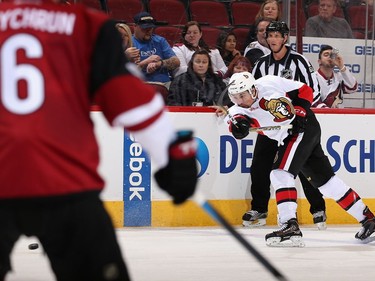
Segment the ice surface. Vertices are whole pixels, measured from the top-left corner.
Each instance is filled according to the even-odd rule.
[[[241,245],[225,230],[219,227],[207,227],[203,228],[126,228],[117,230],[117,235],[133,281],[222,281],[277,280]],[[375,269],[375,242],[368,244],[361,244],[353,237],[360,227],[351,225],[347,226],[328,225],[327,231],[319,231],[313,226],[301,226],[306,248],[270,248],[265,245],[264,236],[277,228],[271,227],[252,229],[239,227],[235,228],[240,233],[290,281],[327,281],[331,280],[350,281],[373,280]],[[12,259],[14,272],[8,275],[7,281],[50,281],[55,280],[43,249],[29,250],[27,245],[38,241],[34,238],[23,237],[18,242],[13,252]]]

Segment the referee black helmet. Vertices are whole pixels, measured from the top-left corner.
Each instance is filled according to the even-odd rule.
[[[284,37],[289,34],[289,30],[288,26],[285,22],[281,21],[273,21],[267,26],[266,31],[266,38],[267,38],[269,33],[272,32],[280,32],[282,35]]]

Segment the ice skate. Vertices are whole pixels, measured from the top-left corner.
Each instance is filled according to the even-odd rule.
[[[362,224],[362,228],[358,231],[360,232],[356,233],[355,238],[360,240],[363,243],[368,243],[374,241],[375,241],[375,218],[373,213],[366,206],[366,208],[363,213],[366,217],[366,219],[361,222]]]
[[[278,230],[266,235],[265,240],[266,238],[266,245],[270,247],[304,247],[305,245],[302,238],[302,233],[299,228],[298,221],[294,218],[288,221],[282,225],[282,227]]]
[[[326,215],[325,211],[318,211],[313,214],[313,221],[315,225],[316,225],[319,230],[326,230],[327,227],[326,222]]]
[[[265,213],[259,213],[258,211],[254,210],[250,210],[244,214],[242,218],[243,222],[243,226],[252,228],[254,227],[258,227],[266,225],[267,212]]]

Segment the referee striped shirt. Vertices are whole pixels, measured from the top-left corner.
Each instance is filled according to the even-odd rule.
[[[288,46],[286,46],[288,50],[285,55],[281,60],[274,60],[272,53],[261,57],[256,64],[253,69],[252,73],[255,79],[257,79],[266,75],[273,75],[287,78],[302,82],[306,84],[311,87],[314,91],[314,96],[312,106],[316,106],[320,101],[320,87],[316,77],[313,73],[315,72],[313,67],[306,57],[294,51]]]

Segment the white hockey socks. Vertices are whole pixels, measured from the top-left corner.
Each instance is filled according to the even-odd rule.
[[[296,218],[297,204],[297,191],[295,185],[295,180],[292,174],[291,174],[286,171],[280,169],[278,170],[273,170],[270,175],[271,183],[275,190],[275,193],[280,223],[282,224],[286,222],[292,218]]]
[[[360,222],[365,219],[364,211],[366,207],[359,195],[352,189],[343,182],[339,177],[335,175],[325,184],[323,186],[319,187],[319,191],[325,196],[333,199],[346,211]]]

